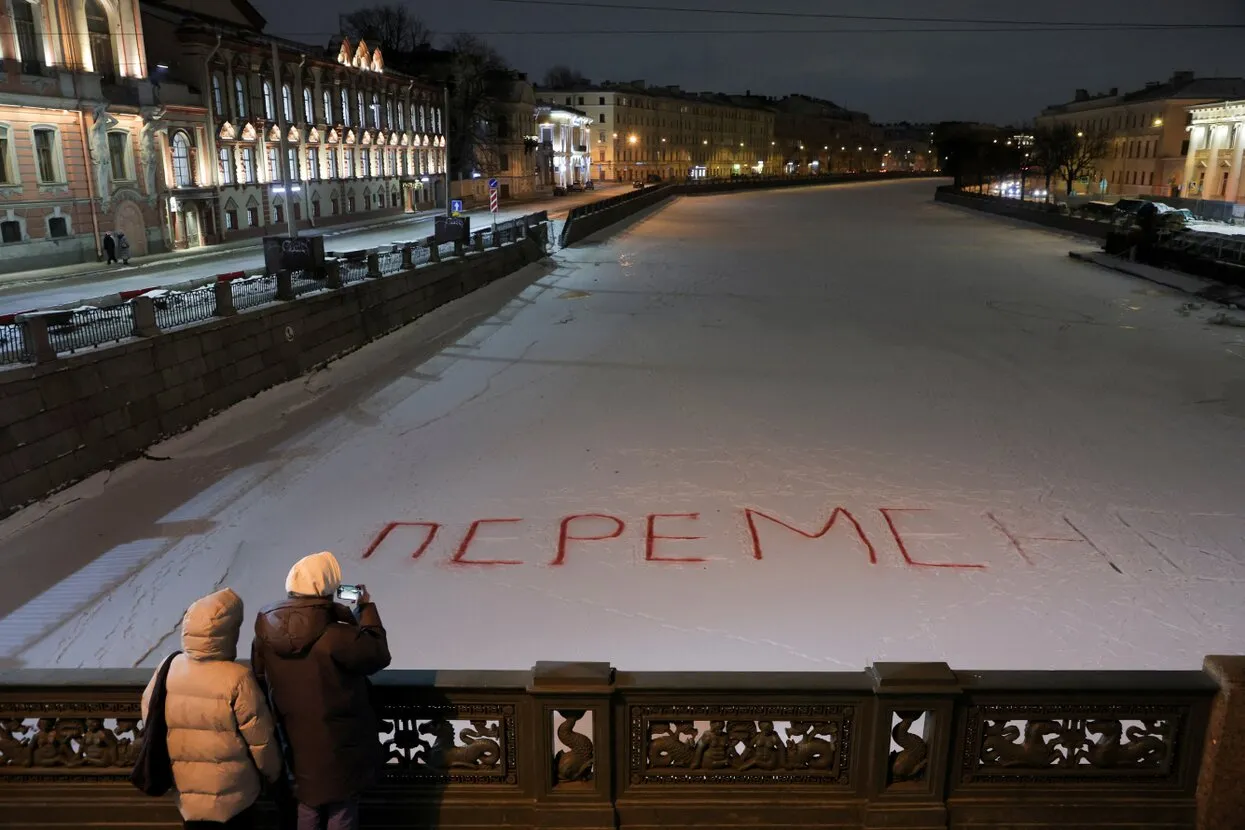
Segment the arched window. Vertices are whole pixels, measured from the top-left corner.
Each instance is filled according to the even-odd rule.
[[[388,99],[386,102],[386,123],[385,125],[387,129],[394,129],[394,108],[392,99]]]
[[[236,116],[240,119],[246,118],[248,113],[247,100],[247,87],[245,79],[241,76],[236,76],[234,85],[235,93],[235,98]]]
[[[323,120],[328,126],[334,123],[332,103],[332,97],[330,91],[326,89],[322,91]]]
[[[417,129],[417,111],[416,106],[413,102],[410,107],[410,118],[411,128],[413,131]]]
[[[374,129],[380,128],[380,120],[381,108],[379,95],[373,92],[371,102],[372,125]]]
[[[294,113],[293,100],[291,86],[288,84],[283,84],[282,89],[282,103],[284,119],[287,125],[293,123],[294,119]]]
[[[271,121],[276,119],[273,88],[270,81],[264,80],[262,84],[262,92],[264,112],[265,118]]]
[[[350,110],[347,90],[343,88],[340,93],[341,115],[343,126],[347,127],[351,127]]]
[[[358,126],[362,128],[366,127],[364,96],[363,91],[358,91],[356,94],[356,98],[358,122]]]
[[[315,118],[313,98],[313,93],[310,87],[304,85],[303,94],[303,99],[304,121],[308,126],[315,122]]]
[[[106,12],[98,0],[86,0],[85,5],[86,23],[94,71],[106,81],[115,80],[116,70],[113,52],[111,27]]]
[[[397,108],[397,128],[401,131],[405,130],[405,108],[401,102],[399,102]]]
[[[192,185],[191,166],[191,145],[189,137],[185,132],[180,131],[174,134],[171,144],[171,153],[174,182],[176,187],[188,187]]]

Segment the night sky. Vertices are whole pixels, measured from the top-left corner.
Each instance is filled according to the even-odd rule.
[[[676,84],[693,91],[751,92],[772,95],[801,92],[868,112],[875,121],[975,120],[1017,124],[1033,118],[1044,105],[1070,100],[1076,87],[1102,92],[1114,86],[1131,90],[1185,68],[1201,75],[1245,76],[1245,29],[963,32],[972,25],[904,22],[915,16],[1085,23],[1245,23],[1243,0],[1090,0],[1046,0],[1040,3],[988,0],[786,0],[641,0],[649,7],[714,7],[712,12],[698,13],[592,8],[592,2],[542,5],[496,0],[455,0],[411,5],[438,37],[462,30],[479,32],[515,67],[537,83],[552,64],[567,63],[595,81],[641,79],[654,84]],[[337,31],[337,15],[376,3],[357,0],[253,0],[269,21],[269,33],[321,44]],[[895,16],[897,21],[858,21],[729,15],[724,10],[770,11]],[[958,29],[939,33],[861,32],[865,29],[918,27]],[[532,33],[589,30],[580,36]],[[728,30],[736,34],[704,34],[702,30]],[[620,30],[644,30],[653,33],[617,34]],[[834,29],[841,33],[809,33],[813,29]]]

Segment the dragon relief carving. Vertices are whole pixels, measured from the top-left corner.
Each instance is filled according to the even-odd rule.
[[[906,711],[894,713],[896,722],[891,731],[891,736],[895,744],[901,748],[897,751],[891,751],[889,758],[889,770],[891,783],[918,781],[923,778],[927,767],[929,750],[926,740],[922,737],[911,732],[913,725],[927,713],[920,711]]]
[[[441,717],[428,719],[387,719],[383,722],[389,729],[380,736],[387,752],[389,764],[434,774],[458,773],[464,771],[493,772],[500,771],[503,760],[501,740],[504,730],[502,722],[483,718],[464,720]],[[456,736],[456,723],[463,725]]]
[[[648,769],[762,773],[824,771],[833,771],[839,762],[840,723],[833,721],[792,720],[780,731],[774,720],[736,721],[710,720],[702,731],[696,722],[655,718],[649,721],[645,754]]]
[[[590,780],[593,771],[594,747],[592,740],[588,737],[575,731],[575,727],[585,714],[583,710],[567,710],[557,712],[563,717],[563,721],[557,728],[556,733],[559,740],[565,748],[557,752],[554,758],[557,782],[570,782]]]
[[[69,769],[85,768],[124,771],[132,767],[136,760],[143,736],[143,729],[138,718],[118,719],[110,730],[107,719],[100,717],[40,718],[29,724],[24,718],[0,718],[0,769],[11,770],[15,768],[34,769],[64,768]]]
[[[1100,736],[1081,751],[1080,755],[1095,767],[1112,768],[1135,766],[1151,767],[1160,765],[1167,757],[1169,749],[1165,726],[1156,721],[1143,722],[1142,726],[1130,726],[1126,731],[1119,720],[1089,720],[1085,726],[1087,733]],[[1128,744],[1121,743],[1121,736],[1128,737]]]
[[[1091,767],[1102,770],[1159,767],[1168,759],[1171,751],[1170,723],[1162,720],[1146,720],[1125,729],[1126,719],[1033,719],[1024,721],[1023,733],[1015,721],[983,720],[980,760],[983,767],[1034,769]]]
[[[465,728],[457,734],[461,745],[455,742],[454,725],[446,719],[436,719],[419,726],[419,735],[432,735],[433,741],[431,746],[426,745],[422,757],[426,765],[437,770],[460,769],[491,769],[497,767],[501,759],[501,749],[497,740],[500,731],[498,725],[490,726],[483,720],[472,720],[469,728]]]
[[[1053,743],[1047,743],[1047,737],[1060,734],[1062,727],[1058,722],[1051,720],[1033,720],[1026,722],[1022,741],[1020,728],[1004,721],[988,721],[984,723],[981,756],[982,763],[1006,767],[1049,767],[1064,757]]]

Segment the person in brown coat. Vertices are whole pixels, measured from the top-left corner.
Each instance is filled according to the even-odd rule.
[[[182,620],[182,654],[173,657],[167,676],[165,714],[177,805],[186,828],[197,830],[223,827],[238,830],[251,827],[253,806],[260,793],[263,779],[278,781],[281,771],[281,759],[271,716],[258,683],[246,666],[234,662],[243,615],[243,602],[232,590],[226,589],[201,598],[190,606]],[[146,722],[155,675],[142,696],[142,719]]]
[[[391,658],[384,629],[374,603],[364,590],[353,611],[334,600],[341,581],[341,567],[330,552],[308,555],[293,566],[286,579],[287,599],[259,611],[252,648],[252,669],[268,692],[292,776],[299,830],[358,830],[358,795],[374,781],[384,761],[378,719],[370,703],[368,676],[388,667]]]

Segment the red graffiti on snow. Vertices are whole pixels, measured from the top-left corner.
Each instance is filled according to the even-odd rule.
[[[763,555],[759,532],[754,517],[764,518],[809,539],[820,539],[832,529],[839,516],[843,515],[852,525],[858,537],[868,552],[870,564],[877,564],[878,558],[876,550],[859,523],[851,513],[841,507],[836,507],[820,531],[815,533],[810,533],[753,508],[744,508],[744,515],[752,540],[754,559],[761,560]]]
[[[550,564],[555,567],[563,564],[565,560],[567,544],[570,541],[602,541],[620,537],[625,528],[625,523],[617,517],[609,514],[589,513],[587,514],[576,514],[563,518],[561,522],[556,555],[554,560]],[[595,536],[575,536],[570,534],[570,526],[572,522],[581,519],[599,519],[613,521],[616,527],[611,533]]]
[[[524,520],[518,518],[491,518],[474,520],[452,558],[450,563],[462,565],[481,565],[485,566],[496,565],[523,565],[523,561],[511,560],[468,560],[464,558],[469,547],[481,525],[493,523],[516,523]]]
[[[651,561],[681,563],[698,563],[706,561],[700,557],[664,557],[655,555],[655,540],[678,540],[691,541],[705,538],[697,536],[675,536],[659,535],[655,533],[655,521],[659,518],[686,518],[696,520],[700,517],[700,513],[680,513],[676,514],[649,514],[647,518],[645,542],[645,561]]]
[[[425,527],[430,529],[424,540],[411,556],[412,559],[417,559],[428,549],[441,527],[441,523],[422,521],[404,521],[400,522],[388,522],[377,535],[365,551],[362,558],[367,559],[380,546],[393,530],[399,527]]]

